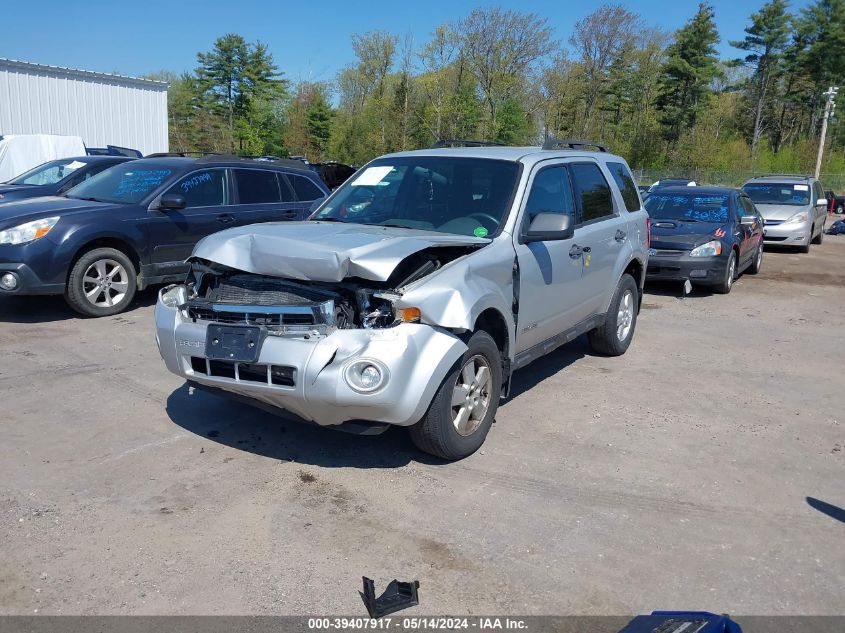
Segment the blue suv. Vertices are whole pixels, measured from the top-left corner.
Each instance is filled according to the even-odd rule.
[[[118,164],[77,185],[62,196],[42,197],[0,204],[0,295],[63,294],[71,307],[83,315],[95,317],[113,315],[127,308],[137,290],[155,284],[183,280],[189,267],[185,262],[200,239],[221,229],[262,222],[305,219],[315,202],[329,196],[329,190],[314,172],[296,161],[262,162],[230,156],[213,155],[200,158],[172,157],[145,158]]]

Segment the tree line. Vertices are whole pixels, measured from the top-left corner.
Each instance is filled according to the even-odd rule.
[[[743,39],[729,42],[737,57],[721,60],[716,48],[720,41],[713,7],[703,2],[680,29],[671,34],[647,24],[644,18],[618,4],[605,4],[574,24],[567,42],[556,41],[547,17],[500,8],[476,8],[459,21],[439,25],[425,42],[379,30],[351,35],[354,62],[341,70],[332,82],[289,82],[263,42],[250,43],[236,33],[217,38],[210,52],[198,53],[196,70],[177,76],[163,72],[154,76],[169,81],[170,150],[192,152],[233,152],[245,155],[304,155],[313,162],[331,159],[358,165],[387,152],[430,146],[438,138],[484,139],[507,144],[535,144],[550,136],[581,138],[605,142],[639,169],[807,172],[814,162],[827,86],[845,84],[845,0],[817,0],[799,12],[792,11],[786,0],[770,0],[748,16]],[[845,173],[845,126],[836,116],[830,123],[824,172]]]

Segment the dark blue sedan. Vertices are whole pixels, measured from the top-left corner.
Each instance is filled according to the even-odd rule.
[[[89,178],[114,165],[131,160],[131,158],[120,156],[84,156],[58,159],[41,164],[8,182],[0,184],[0,204],[18,200],[44,196],[55,196],[63,194]]]

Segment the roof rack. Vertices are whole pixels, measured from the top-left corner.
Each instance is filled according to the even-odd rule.
[[[463,147],[477,147],[500,146],[505,146],[505,144],[497,142],[482,140],[450,139],[440,139],[435,142],[430,149]]]
[[[797,178],[808,180],[812,177],[806,174],[786,173],[774,173],[772,174],[759,174],[751,177],[752,179],[761,178],[784,177]]]
[[[543,150],[563,149],[582,150],[591,147],[595,148],[601,152],[607,152],[609,151],[606,145],[597,142],[574,139],[560,139],[553,137],[549,137],[544,142],[542,146]]]

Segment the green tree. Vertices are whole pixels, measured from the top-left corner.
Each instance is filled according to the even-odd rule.
[[[753,119],[751,139],[751,153],[752,161],[756,160],[760,141],[765,125],[764,116],[772,99],[772,88],[782,63],[784,51],[789,41],[791,30],[791,19],[787,12],[787,0],[770,0],[757,12],[751,15],[751,25],[745,28],[746,37],[742,40],[729,42],[732,46],[748,53],[742,61],[754,70],[750,83],[749,98],[753,105]]]
[[[707,106],[711,83],[719,73],[716,45],[720,40],[715,24],[713,8],[709,4],[701,3],[695,16],[676,33],[675,39],[666,52],[666,60],[660,77],[660,94],[657,104],[661,112],[661,122],[664,126],[664,136],[673,143],[677,141],[683,132],[693,126],[698,116]]]

